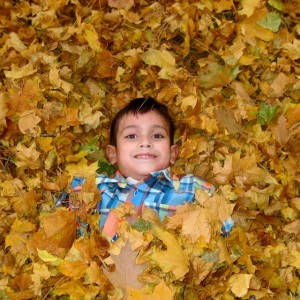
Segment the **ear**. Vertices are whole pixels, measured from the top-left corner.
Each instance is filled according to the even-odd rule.
[[[106,148],[106,154],[110,163],[113,165],[117,162],[117,151],[115,146],[111,145],[107,145]]]
[[[170,153],[170,162],[171,164],[175,164],[177,158],[179,153],[179,146],[175,144],[171,146]]]

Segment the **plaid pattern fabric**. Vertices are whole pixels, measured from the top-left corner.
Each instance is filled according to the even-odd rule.
[[[165,170],[154,172],[145,180],[132,184],[127,183],[126,179],[118,172],[112,177],[108,177],[102,174],[97,175],[96,180],[97,188],[101,191],[102,197],[94,211],[100,212],[100,226],[105,234],[113,238],[116,235],[118,226],[118,217],[112,209],[117,207],[122,204],[132,203],[136,212],[135,218],[139,216],[145,207],[149,207],[156,210],[161,219],[168,215],[172,215],[178,205],[182,205],[186,202],[193,202],[195,199],[195,190],[200,189],[204,191],[210,196],[214,193],[215,189],[213,185],[198,177],[191,175],[185,175],[181,177],[173,176],[171,178],[169,168]],[[222,234],[227,236],[234,224],[231,218],[223,222]],[[80,190],[80,186],[84,183],[84,179],[80,178],[73,178],[72,187],[75,191]]]

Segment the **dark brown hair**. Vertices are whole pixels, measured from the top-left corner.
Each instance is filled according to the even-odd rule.
[[[174,142],[174,132],[175,130],[173,121],[168,111],[167,107],[163,104],[159,103],[158,101],[151,97],[145,97],[141,98],[137,98],[132,100],[123,108],[116,114],[112,121],[110,129],[110,144],[117,147],[117,132],[121,118],[126,115],[131,114],[137,115],[138,114],[144,114],[150,111],[156,111],[167,123],[169,127],[171,146]]]

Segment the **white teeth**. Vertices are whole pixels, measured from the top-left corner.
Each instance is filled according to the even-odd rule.
[[[152,155],[142,154],[144,155],[137,155],[136,158],[143,158],[141,159],[153,158],[156,156]]]

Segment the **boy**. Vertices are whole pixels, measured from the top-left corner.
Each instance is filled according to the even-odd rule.
[[[174,142],[174,125],[166,107],[150,97],[134,99],[125,107],[119,111],[112,121],[110,135],[110,143],[106,148],[106,153],[110,163],[117,166],[117,171],[113,177],[109,177],[102,174],[97,175],[96,180],[97,188],[101,193],[101,199],[98,203],[96,209],[100,214],[100,226],[104,234],[115,240],[117,236],[119,219],[113,209],[124,203],[132,203],[135,209],[135,218],[139,217],[145,207],[149,207],[157,211],[161,219],[173,213],[178,205],[182,205],[186,202],[191,202],[195,200],[195,189],[201,189],[211,196],[215,189],[213,185],[193,175],[186,175],[180,178],[170,176],[169,166],[175,163],[179,151],[178,147]],[[228,234],[234,224],[231,218],[224,222],[222,229],[224,235]],[[73,188],[78,191],[83,180],[76,177],[72,184]]]

